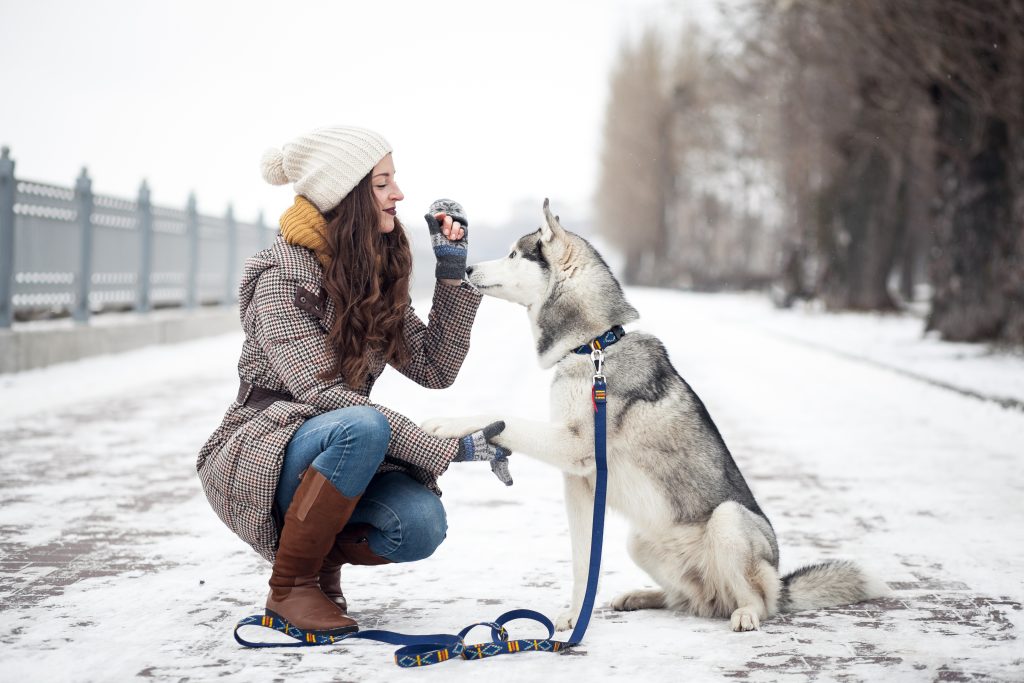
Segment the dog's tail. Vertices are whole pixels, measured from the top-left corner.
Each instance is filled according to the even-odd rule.
[[[887,595],[889,591],[884,583],[866,573],[853,562],[837,560],[832,560],[807,566],[796,570],[782,578],[783,585],[779,598],[779,612],[794,612],[855,603]]]

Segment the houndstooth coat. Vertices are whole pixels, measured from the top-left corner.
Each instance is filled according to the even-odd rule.
[[[352,389],[339,380],[323,381],[317,375],[333,366],[334,354],[326,338],[335,314],[333,303],[322,287],[323,269],[312,250],[288,243],[280,234],[273,245],[246,260],[240,290],[240,315],[245,336],[238,368],[241,382],[292,395],[292,401],[276,401],[260,411],[240,395],[198,454],[197,468],[206,496],[221,520],[268,561],[274,561],[279,532],[271,509],[287,443],[306,419],[343,407],[369,404],[387,416],[392,432],[387,454],[379,472],[401,470],[441,495],[436,482],[457,452],[457,440],[431,437],[402,415],[368,400],[371,387],[384,368],[385,360],[379,352],[371,356],[370,374],[363,386]],[[442,389],[454,382],[469,347],[470,331],[482,296],[465,283],[459,286],[436,285],[428,326],[409,307],[403,328],[413,356],[410,364],[398,370],[423,386]]]

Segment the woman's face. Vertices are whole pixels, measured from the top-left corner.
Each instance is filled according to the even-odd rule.
[[[395,170],[392,155],[388,154],[371,170],[371,182],[376,202],[380,212],[380,231],[387,234],[395,229],[396,203],[405,198],[395,179]]]

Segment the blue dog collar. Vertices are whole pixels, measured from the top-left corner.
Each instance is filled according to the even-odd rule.
[[[573,352],[581,355],[590,355],[593,350],[600,350],[612,345],[623,338],[626,333],[624,329],[621,325],[616,325],[601,335],[595,338],[589,342],[578,347]]]

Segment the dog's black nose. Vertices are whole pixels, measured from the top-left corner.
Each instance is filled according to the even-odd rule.
[[[466,269],[466,273],[467,275],[471,275],[473,270],[473,266],[468,266]]]

